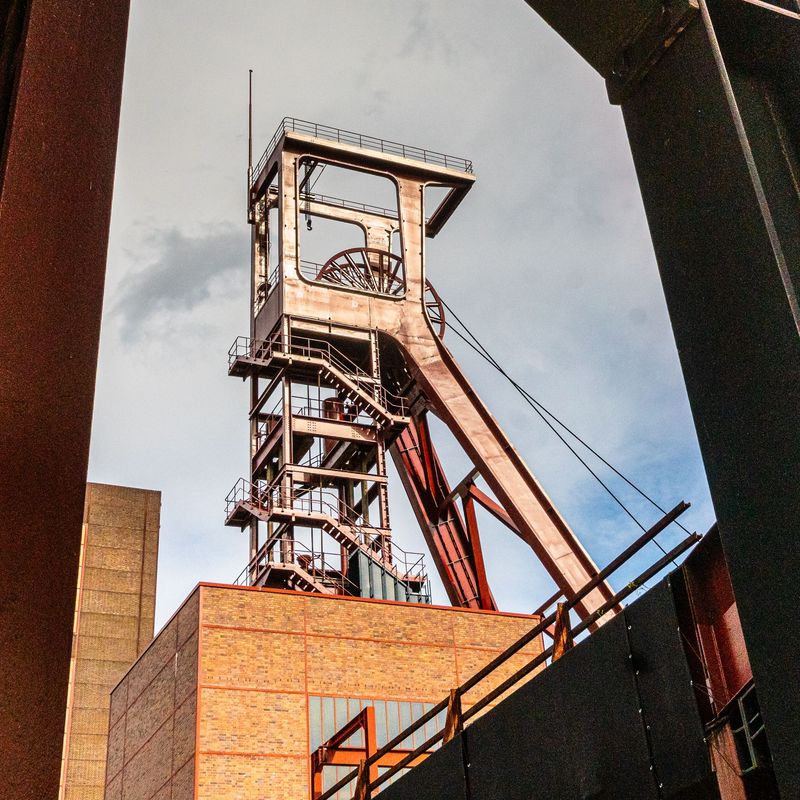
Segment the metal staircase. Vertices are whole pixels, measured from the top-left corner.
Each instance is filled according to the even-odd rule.
[[[335,388],[339,394],[356,408],[368,414],[379,424],[387,428],[402,430],[410,421],[408,400],[390,392],[380,384],[378,379],[369,375],[356,364],[326,341],[296,336],[288,337],[288,343],[279,332],[267,340],[258,340],[239,336],[229,350],[229,375],[236,377],[249,377],[255,370],[266,376],[272,376],[278,369],[290,366],[294,368],[305,366],[312,372],[316,371],[327,384]]]

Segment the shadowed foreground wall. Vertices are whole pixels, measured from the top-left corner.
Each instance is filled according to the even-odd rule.
[[[0,757],[1,795],[17,800],[53,800],[58,792],[82,521],[128,18],[129,0],[4,0],[0,5],[0,281],[0,545]]]
[[[692,685],[691,652],[678,626],[685,589],[680,568],[486,714],[468,725],[452,742],[379,795],[384,800],[590,800],[719,800],[697,699]]]
[[[60,796],[61,800],[103,800],[110,697],[112,689],[153,637],[161,495],[156,491],[91,483],[87,485],[71,666]]]
[[[304,800],[310,796],[310,761],[309,698],[321,697],[376,699],[435,703],[535,624],[535,617],[269,590],[201,584],[112,692],[106,800]],[[537,639],[465,701],[466,706],[542,649]]]

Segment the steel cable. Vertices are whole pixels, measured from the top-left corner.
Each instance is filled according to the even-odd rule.
[[[449,328],[475,352],[503,376],[565,446],[608,494],[641,530],[646,530],[644,526],[616,494],[600,477],[552,423],[551,419],[634,490],[663,514],[665,510],[649,495],[618,469],[510,376],[447,303],[442,298],[442,304],[461,327],[464,333],[453,327]],[[663,553],[667,553],[658,541],[653,541]],[[684,532],[690,533],[681,523],[675,522]]]

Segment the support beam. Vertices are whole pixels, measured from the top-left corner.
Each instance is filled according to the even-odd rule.
[[[4,132],[0,171],[0,431],[0,550],[0,767],[4,796],[21,800],[43,800],[57,797],[64,727],[72,631],[113,184],[129,4],[128,0],[14,0],[0,4],[0,131]]]
[[[444,499],[452,493],[430,436],[426,418],[424,414],[413,421],[399,436],[390,450],[401,479],[451,603],[457,606],[495,610],[496,606],[486,579],[481,552],[479,564],[475,559],[471,535],[456,503],[445,504]]]
[[[502,507],[491,498],[473,484],[468,489],[468,495],[479,503],[497,519],[507,526],[512,531],[518,534],[520,533],[515,523]]]
[[[556,661],[572,648],[574,643],[568,608],[565,603],[558,603],[557,607],[553,635],[552,633],[553,645],[552,661]]]
[[[446,744],[462,732],[463,728],[462,713],[461,694],[458,688],[454,688],[450,690],[447,708],[445,726],[442,744]]]
[[[469,494],[463,498],[463,508],[472,555],[472,560],[478,584],[478,591],[481,609],[490,610],[494,608],[494,603],[489,586],[486,573],[476,514],[473,499]]]
[[[440,513],[443,511],[459,497],[463,498],[474,481],[479,475],[478,467],[474,467],[447,495],[440,505],[439,509]]]
[[[795,476],[800,459],[800,306],[797,287],[800,282],[800,10],[796,1],[696,0],[700,11],[620,100],[696,427],[782,796],[800,797],[800,714],[796,693],[800,627],[787,623],[795,611],[800,562],[797,533],[800,516],[800,485]],[[614,86],[615,65],[653,20],[676,4],[652,0],[602,0],[584,5],[550,0],[526,0]]]

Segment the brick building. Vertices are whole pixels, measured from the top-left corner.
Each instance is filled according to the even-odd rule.
[[[187,800],[198,798],[257,800],[301,800],[310,797],[310,753],[367,704],[375,708],[379,745],[387,741],[537,622],[529,616],[259,588],[200,584],[112,691],[106,790],[106,800]],[[542,648],[538,639],[489,678],[486,684],[495,685]],[[330,786],[343,768],[330,766],[325,783]],[[465,696],[465,708],[478,697]],[[483,694],[488,688],[482,684],[474,690]],[[441,726],[440,717],[429,725]]]
[[[100,800],[103,796],[110,696],[111,689],[153,638],[156,576],[161,497],[158,491],[89,483],[86,492],[66,721],[59,798],[63,800]]]

